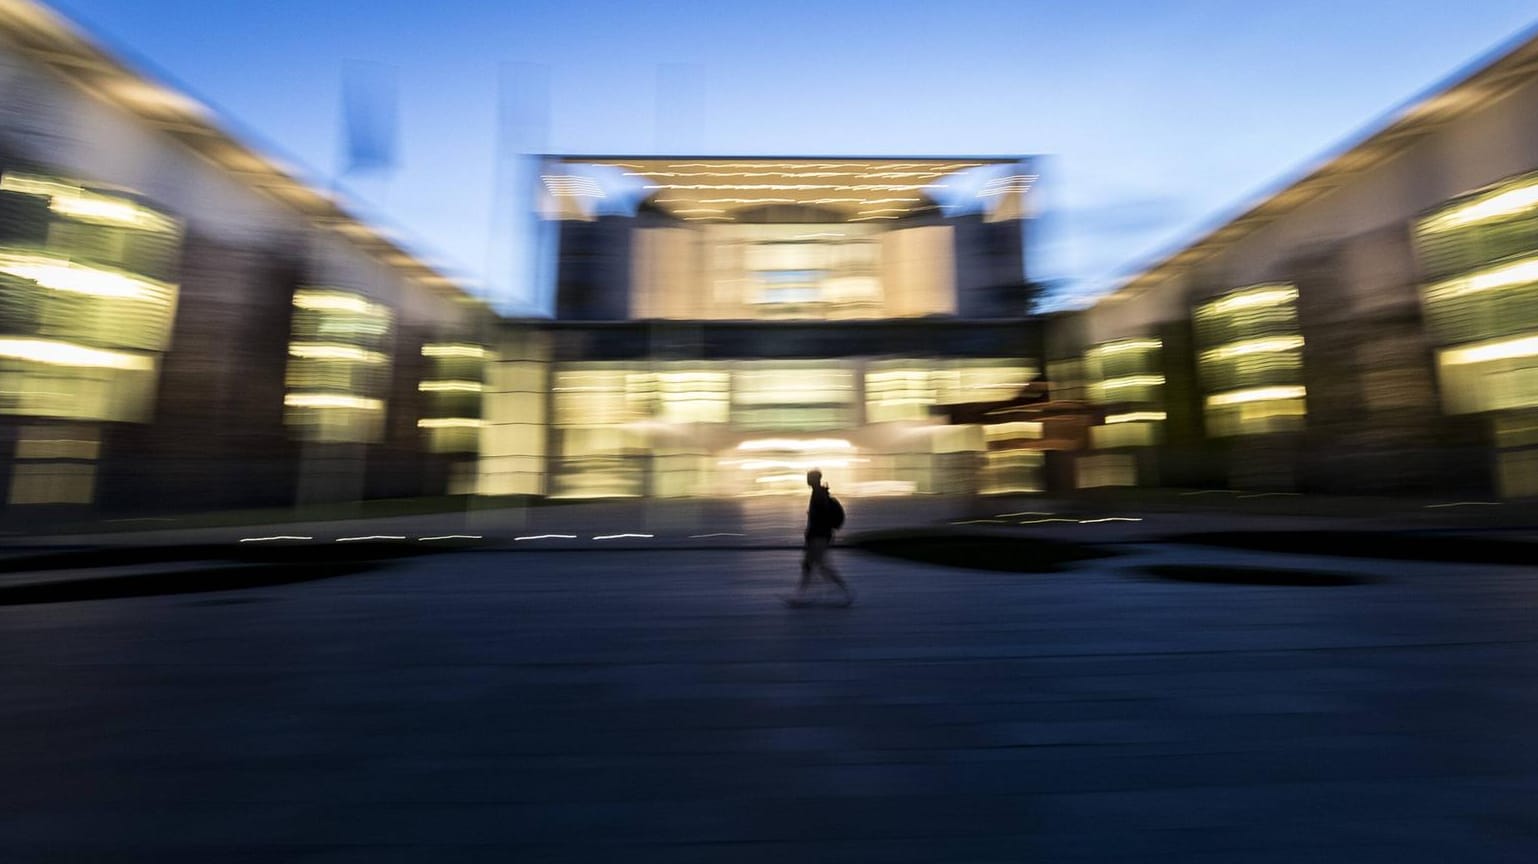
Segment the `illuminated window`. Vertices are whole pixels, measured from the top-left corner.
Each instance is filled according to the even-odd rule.
[[[919,365],[922,361],[873,362],[865,374],[866,420],[872,423],[907,420],[914,421],[929,419],[931,407],[937,403],[937,387],[929,364]]]
[[[1538,252],[1538,172],[1518,176],[1452,201],[1429,214],[1418,222],[1415,233],[1417,250],[1424,269],[1434,281],[1454,276],[1501,261]]]
[[[125,193],[104,191],[63,179],[12,173],[0,178],[0,205],[6,216],[0,225],[0,333],[0,413],[79,420],[146,421],[153,405],[159,354],[169,346],[178,292],[174,279],[182,232],[176,221],[135,201]]]
[[[957,404],[1008,400],[1016,397],[1025,386],[1035,379],[1038,373],[1037,367],[1012,359],[963,359],[939,361],[933,377],[937,392],[937,401],[941,404]]]
[[[743,429],[779,429],[809,431],[846,428],[854,423],[854,373],[850,370],[815,364],[789,364],[751,363],[740,366],[733,374],[733,423]]]
[[[1206,395],[1204,405],[1209,435],[1228,436],[1290,431],[1302,428],[1306,417],[1306,391],[1302,384],[1304,339],[1299,335],[1296,310],[1297,290],[1290,284],[1264,284],[1241,289],[1203,303],[1196,308],[1196,330],[1201,349],[1198,356],[1200,377]]]
[[[1416,226],[1416,247],[1424,269],[1432,279],[1421,290],[1427,329],[1440,347],[1437,365],[1444,409],[1450,413],[1509,411],[1538,405],[1538,277],[1538,172],[1522,175],[1451,201],[1422,218]]]
[[[474,453],[479,451],[485,372],[486,364],[493,359],[483,346],[458,342],[427,343],[420,349],[428,369],[417,387],[422,395],[422,416],[417,425],[425,432],[429,450],[440,453]]]
[[[979,488],[980,494],[993,495],[1031,493],[1041,492],[1044,488],[1042,475],[1045,457],[1042,452],[1029,450],[1012,450],[1008,451],[988,451],[985,455],[985,462]]]
[[[390,378],[389,340],[393,317],[391,310],[356,293],[329,288],[310,287],[296,291],[293,298],[293,321],[286,378],[285,421],[308,440],[328,442],[372,442],[382,435],[386,393]]]

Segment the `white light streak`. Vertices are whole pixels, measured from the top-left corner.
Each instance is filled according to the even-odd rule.
[[[1206,402],[1209,407],[1217,407],[1263,401],[1302,399],[1306,394],[1306,388],[1302,386],[1273,386],[1234,391],[1207,396]]]

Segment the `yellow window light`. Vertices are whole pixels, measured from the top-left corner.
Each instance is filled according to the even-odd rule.
[[[1538,207],[1538,182],[1497,193],[1492,196],[1463,205],[1427,220],[1421,227],[1428,232],[1442,232],[1478,223],[1497,220],[1513,216]]]
[[[1248,308],[1294,302],[1298,295],[1296,288],[1289,285],[1264,285],[1242,290],[1205,304],[1199,308],[1198,314],[1222,315]]]
[[[288,393],[284,401],[286,406],[298,408],[326,408],[349,409],[369,411],[379,411],[383,409],[383,400],[340,394],[318,393]]]
[[[1100,383],[1104,389],[1114,389],[1132,387],[1141,387],[1162,385],[1166,382],[1163,375],[1138,375],[1107,379]]]
[[[317,311],[346,312],[363,315],[378,315],[387,313],[387,307],[373,303],[357,295],[344,292],[332,291],[301,290],[294,293],[293,304],[296,308]]]
[[[1159,339],[1129,339],[1105,343],[1090,349],[1088,353],[1101,356],[1140,350],[1158,350],[1163,346]]]
[[[1440,356],[1444,365],[1465,365],[1499,360],[1524,358],[1538,356],[1538,336],[1528,336],[1443,350]]]
[[[382,353],[342,344],[306,342],[295,342],[290,345],[289,352],[291,356],[306,359],[335,360],[345,360],[373,364],[384,363],[387,358]]]
[[[1256,354],[1279,353],[1300,349],[1304,344],[1304,339],[1300,336],[1283,336],[1256,339],[1237,342],[1203,352],[1202,361],[1224,360]]]
[[[420,392],[456,392],[479,393],[483,391],[483,386],[480,382],[461,380],[437,380],[435,381],[423,381],[419,383],[418,388]]]
[[[0,191],[50,197],[50,210],[61,215],[85,221],[106,223],[149,230],[174,231],[178,227],[174,221],[152,210],[140,206],[127,199],[91,192],[79,186],[42,177],[10,174],[0,178]]]
[[[449,343],[425,344],[421,350],[422,355],[428,357],[483,358],[487,355],[486,349],[480,346],[468,344]]]
[[[20,253],[0,253],[0,272],[30,280],[45,288],[102,297],[167,302],[171,293],[171,286],[157,281],[116,271],[80,265],[67,260],[50,256]]]
[[[1538,281],[1538,258],[1530,258],[1499,266],[1459,279],[1433,286],[1427,293],[1455,295],[1495,290],[1532,284]]]
[[[1207,396],[1206,403],[1209,407],[1217,407],[1265,401],[1300,399],[1306,395],[1306,388],[1302,386],[1275,386],[1246,389]]]
[[[418,420],[417,425],[421,429],[476,428],[481,428],[485,425],[483,420],[472,418],[424,418]]]
[[[1108,415],[1104,418],[1106,424],[1146,422],[1157,422],[1166,420],[1166,412],[1160,411],[1142,411]]]
[[[69,343],[51,340],[16,338],[0,338],[0,358],[21,360],[52,365],[91,368],[104,368],[134,371],[151,371],[155,368],[153,358],[139,354],[90,348]]]

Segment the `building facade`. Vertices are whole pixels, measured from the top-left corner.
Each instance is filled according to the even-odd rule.
[[[1126,483],[1244,489],[1525,496],[1538,493],[1538,465],[1530,423],[1538,398],[1531,371],[1538,361],[1538,88],[1538,40],[1530,34],[1405,108],[1235,217],[1129,279],[1083,314],[1077,339],[1061,350],[1060,361],[1080,359],[1101,401],[1134,395],[1127,414],[1146,429],[1115,448],[1143,460]]]
[[[483,439],[481,490],[489,494],[541,494],[559,497],[754,495],[803,490],[805,470],[816,466],[846,494],[924,494],[999,485],[1006,471],[989,460],[985,428],[951,426],[938,411],[948,404],[1011,397],[1040,373],[1041,323],[1031,317],[1026,251],[1035,172],[1026,159],[546,157],[538,206],[554,266],[556,321],[507,326]]]
[[[18,0],[0,9],[0,317],[0,489],[11,512],[90,507],[104,513],[269,505],[363,497],[435,494],[473,487],[479,392],[472,405],[454,404],[433,382],[478,379],[484,359],[478,352],[473,371],[449,368],[444,345],[480,352],[490,315],[447,279],[285,169],[226,134],[203,106],[128,69],[46,8]]]

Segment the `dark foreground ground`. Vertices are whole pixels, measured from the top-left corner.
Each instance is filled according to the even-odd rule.
[[[1133,545],[1047,573],[980,572],[840,550],[840,561],[862,594],[855,609],[786,610],[776,599],[794,577],[795,551],[770,549],[487,551],[417,557],[330,578],[232,591],[0,606],[0,861],[173,862],[880,862],[1150,861],[1155,862],[1530,862],[1538,857],[1538,571],[1527,566],[1306,558],[1210,547]],[[1207,577],[1234,568],[1351,576],[1248,587]]]

